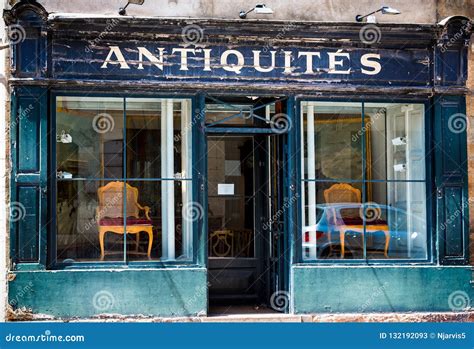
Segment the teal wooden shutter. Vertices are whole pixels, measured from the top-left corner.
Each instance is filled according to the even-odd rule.
[[[46,261],[47,190],[47,89],[35,87],[22,87],[14,90],[12,98],[11,129],[11,160],[12,166],[10,212],[11,249],[11,259],[18,268],[24,263],[35,264],[39,267],[44,266]]]
[[[435,161],[437,200],[437,242],[440,264],[468,264],[468,239],[469,227],[468,212],[469,208],[467,180],[467,138],[466,133],[467,125],[465,103],[465,96],[443,96],[435,99]]]

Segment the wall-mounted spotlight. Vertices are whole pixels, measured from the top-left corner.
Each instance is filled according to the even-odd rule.
[[[143,4],[145,0],[128,0],[127,4],[123,7],[119,8],[119,12],[118,13],[123,16],[126,15],[126,8],[131,4],[139,5],[143,5]]]
[[[397,15],[401,13],[399,10],[392,8],[388,6],[384,6],[379,9],[368,14],[364,15],[357,15],[355,18],[357,22],[361,22],[366,18],[378,12],[382,12],[382,14],[393,15]]]
[[[72,136],[64,130],[63,129],[59,135],[57,133],[56,138],[58,143],[62,143],[67,144],[72,143]]]
[[[257,14],[273,14],[273,10],[265,5],[266,4],[257,4],[255,7],[247,11],[241,10],[239,14],[239,16],[241,19],[245,19],[247,15],[248,14],[253,11]]]

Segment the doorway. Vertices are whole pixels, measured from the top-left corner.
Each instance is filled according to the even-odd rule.
[[[219,109],[219,116],[213,115],[213,123],[217,119],[225,120],[232,125],[219,125],[219,132],[207,132],[207,136],[208,234],[208,267],[209,301],[211,307],[238,306],[245,312],[254,309],[271,309],[271,297],[276,292],[286,288],[284,234],[284,214],[276,214],[282,204],[284,195],[283,184],[283,143],[286,135],[272,133],[268,128],[256,127],[252,123],[252,108],[239,120],[235,119],[229,122],[228,112],[222,116],[223,109]],[[267,108],[261,110],[275,114],[277,109]],[[231,132],[222,133],[226,126]]]
[[[253,309],[271,309],[272,297],[288,290],[287,270],[289,263],[287,256],[289,250],[285,233],[285,211],[283,207],[283,199],[288,195],[284,180],[285,164],[284,146],[287,138],[286,132],[280,132],[274,121],[282,116],[286,116],[287,102],[286,98],[232,97],[216,97],[207,96],[206,103],[207,176],[208,209],[207,214],[209,303],[212,309],[218,306],[239,306],[243,313]],[[277,311],[283,312],[287,310],[283,307],[278,307]]]
[[[213,301],[252,300],[256,301],[259,295],[260,283],[258,279],[259,257],[256,235],[255,208],[256,201],[255,188],[255,161],[254,136],[216,136],[208,138],[208,245],[210,296]]]

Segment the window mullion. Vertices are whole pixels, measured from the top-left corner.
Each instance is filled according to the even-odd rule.
[[[362,142],[362,177],[363,183],[362,188],[362,205],[363,209],[362,212],[366,213],[366,206],[367,196],[366,189],[368,184],[366,176],[367,165],[367,161],[366,140],[367,130],[365,127],[365,104],[366,103],[362,102],[362,120],[361,129],[363,133]],[[367,243],[366,220],[366,216],[364,213],[361,218],[363,222],[363,259],[366,260],[367,258]]]
[[[122,173],[123,177],[123,207],[124,211],[123,218],[124,229],[123,240],[123,259],[124,263],[128,263],[127,256],[127,139],[126,135],[127,131],[127,125],[126,120],[127,122],[126,113],[127,108],[126,105],[126,98],[123,98],[123,151],[122,149],[123,157],[123,169]]]
[[[162,226],[163,230],[162,235],[162,259],[175,260],[175,221],[174,208],[175,204],[174,195],[174,180],[170,180],[174,177],[173,130],[173,99],[164,99],[162,102],[161,144],[162,168],[162,197]]]

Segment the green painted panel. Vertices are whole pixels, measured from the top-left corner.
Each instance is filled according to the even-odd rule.
[[[9,303],[16,307],[24,307],[31,308],[34,313],[51,315],[64,318],[79,317],[83,318],[106,313],[113,314],[163,316],[189,316],[207,313],[207,279],[206,268],[169,268],[167,269],[87,270],[70,270],[26,272],[18,272],[14,280],[9,283]]]
[[[40,140],[40,103],[36,98],[19,96],[17,116],[18,128],[18,173],[31,172],[38,172],[40,169],[40,146],[42,143]]]
[[[437,195],[437,225],[438,259],[441,264],[451,265],[468,264],[469,259],[468,242],[469,218],[467,169],[467,136],[466,132],[467,126],[465,100],[465,96],[443,96],[435,98],[435,153],[435,172]]]
[[[364,267],[350,266],[344,267],[324,266],[292,267],[292,302],[295,313],[308,313],[353,312],[357,313],[378,312],[444,311],[451,311],[449,300],[451,295],[468,295],[469,299],[474,299],[474,293],[470,282],[472,273],[469,267],[400,266],[388,267]]]
[[[12,167],[11,186],[10,223],[11,259],[17,266],[21,263],[37,263],[45,265],[46,261],[47,205],[48,149],[47,135],[47,105],[48,89],[35,87],[22,86],[15,88],[12,97],[12,113],[15,117],[11,121],[11,155]]]
[[[462,214],[463,209],[462,204],[462,187],[458,186],[445,186],[445,204],[446,216],[447,218],[445,224],[442,228],[444,228],[444,238],[439,242],[444,244],[444,249],[445,257],[463,257],[464,255],[463,237],[464,233],[463,229]]]
[[[18,245],[18,254],[15,259],[16,261],[27,262],[39,262],[39,233],[40,229],[39,222],[39,215],[38,211],[40,207],[39,202],[39,191],[37,186],[18,186],[17,189],[18,192],[17,197],[18,201],[16,205],[12,205],[11,213],[14,221],[16,216],[18,218],[17,223]]]

